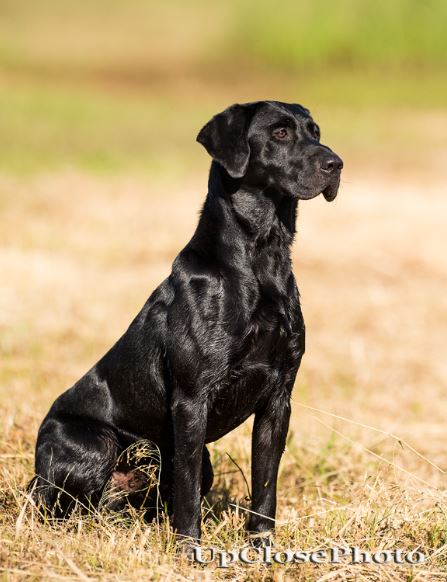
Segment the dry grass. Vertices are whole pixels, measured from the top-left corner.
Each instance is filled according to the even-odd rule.
[[[166,579],[329,580],[446,580],[447,576],[447,503],[444,470],[447,466],[445,435],[447,368],[444,349],[447,344],[447,266],[445,261],[447,204],[441,179],[433,175],[405,181],[394,176],[372,177],[346,174],[340,198],[330,206],[322,198],[301,205],[295,262],[308,331],[307,351],[294,393],[294,409],[288,445],[280,471],[277,548],[316,549],[348,544],[364,549],[419,549],[431,558],[418,567],[365,565],[235,566],[226,571],[192,566],[175,554],[167,522],[146,526],[136,512],[132,519],[103,513],[84,517],[76,515],[62,527],[38,523],[24,495],[24,487],[32,473],[33,447],[38,426],[51,401],[83,373],[124,330],[149,293],[169,271],[170,262],[192,232],[205,191],[205,175],[191,178],[185,185],[119,177],[95,178],[77,172],[30,178],[0,177],[0,334],[0,579],[127,580]],[[244,426],[211,447],[217,478],[212,496],[204,504],[204,546],[237,547],[247,542],[243,529],[247,491],[243,477],[228,455],[249,475],[250,426]]]

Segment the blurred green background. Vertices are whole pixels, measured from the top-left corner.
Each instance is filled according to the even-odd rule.
[[[267,98],[299,102],[310,108],[331,145],[363,168],[379,168],[399,172],[424,164],[425,169],[441,167],[446,147],[447,63],[447,2],[443,0],[304,0],[271,2],[266,0],[228,0],[224,2],[167,0],[163,2],[99,0],[40,0],[36,2],[20,0],[0,0],[0,134],[3,145],[0,161],[0,171],[24,174],[73,167],[96,172],[143,172],[172,173],[194,172],[205,156],[193,138],[209,116],[234,102]]]

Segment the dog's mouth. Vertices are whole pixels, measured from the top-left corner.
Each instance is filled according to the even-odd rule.
[[[339,186],[339,182],[337,181],[338,182],[334,184],[334,183],[330,184],[323,189],[322,193],[325,198],[328,202],[332,201],[336,198],[338,191]]]
[[[298,195],[298,198],[305,200],[309,200],[314,198],[318,196],[322,193],[324,197],[328,202],[333,201],[336,197],[338,193],[339,186],[339,182],[337,182],[328,184],[324,189],[320,189],[309,192],[304,194]]]

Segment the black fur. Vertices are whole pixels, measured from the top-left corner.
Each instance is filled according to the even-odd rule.
[[[155,290],[123,336],[91,370],[55,401],[41,426],[37,439],[34,496],[48,507],[54,508],[61,487],[66,493],[59,499],[58,512],[65,516],[74,498],[96,502],[114,470],[117,457],[127,446],[143,438],[153,441],[160,448],[162,460],[162,494],[173,509],[173,526],[180,535],[200,539],[200,499],[212,486],[212,468],[205,444],[217,440],[254,414],[252,457],[252,511],[248,526],[252,533],[271,530],[276,509],[276,480],[288,429],[291,393],[304,348],[305,333],[296,283],[291,267],[290,248],[294,235],[298,199],[309,199],[322,192],[329,201],[337,196],[342,160],[319,142],[319,130],[306,108],[274,101],[235,105],[216,116],[200,131],[198,138],[213,158],[209,180],[209,190],[195,234],[174,261],[170,276]]]

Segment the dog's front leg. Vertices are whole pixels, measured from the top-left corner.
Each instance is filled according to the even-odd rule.
[[[186,398],[182,395],[173,403],[172,414],[174,433],[174,502],[173,507],[174,511],[173,526],[180,540],[189,538],[200,541],[202,466],[202,461],[206,430],[206,404],[199,399]]]
[[[254,536],[255,541],[258,545],[264,535],[268,536],[268,532],[274,528],[276,509],[276,498],[277,480],[279,465],[285,446],[289,423],[290,413],[290,396],[285,390],[282,394],[269,401],[255,416],[252,439],[252,506],[247,529],[253,534],[264,534],[260,536]]]

